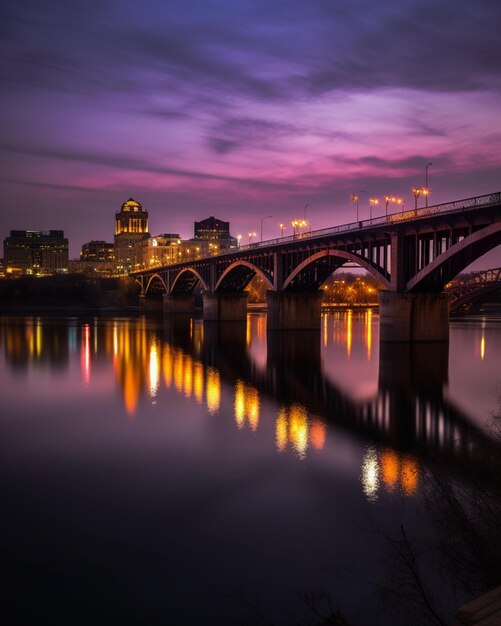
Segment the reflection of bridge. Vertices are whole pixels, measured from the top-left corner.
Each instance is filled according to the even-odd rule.
[[[380,293],[382,339],[394,340],[446,339],[448,335],[448,298],[441,293],[445,285],[474,260],[501,243],[501,192],[488,195],[377,218],[241,247],[237,252],[134,273],[132,275],[141,285],[143,298],[147,299],[162,294],[164,310],[168,312],[187,312],[193,309],[193,291],[198,284],[203,288],[204,318],[215,320],[245,320],[246,298],[245,288],[256,273],[262,276],[268,287],[268,328],[307,329],[320,328],[321,296],[320,287],[332,272],[348,262],[355,262],[376,277],[387,290]]]
[[[257,368],[246,350],[246,329],[244,324],[236,323],[221,325],[203,324],[203,341],[194,333],[189,321],[181,319],[169,321],[164,328],[164,336],[169,345],[197,358],[206,368],[219,372],[221,378],[235,388],[235,410],[239,386],[250,394],[254,389],[256,397],[266,395],[284,405],[281,414],[285,418],[296,410],[290,407],[304,407],[304,411],[367,440],[385,444],[403,452],[415,452],[423,457],[437,459],[460,466],[468,465],[468,471],[474,472],[475,460],[481,456],[485,459],[494,446],[492,440],[444,397],[443,390],[447,381],[448,363],[448,345],[440,343],[429,345],[391,344],[381,345],[379,372],[379,390],[377,396],[368,401],[356,402],[329,380],[323,371],[318,336],[310,331],[297,331],[284,335],[280,333],[269,334],[267,340],[267,363],[265,368]]]
[[[453,281],[450,286],[451,300],[451,312],[470,311],[480,304],[488,300],[495,298],[501,302],[501,268],[497,268],[479,272],[465,280],[461,281]]]

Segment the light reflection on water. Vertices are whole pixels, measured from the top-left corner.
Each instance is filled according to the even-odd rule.
[[[360,506],[386,511],[393,499],[400,498],[409,503],[418,502],[425,469],[438,458],[445,467],[461,464],[466,473],[473,469],[488,437],[488,413],[496,409],[496,392],[501,382],[497,364],[501,353],[501,324],[494,322],[453,323],[450,345],[379,345],[378,316],[372,310],[336,312],[323,316],[321,332],[267,333],[265,315],[249,314],[247,324],[208,324],[192,319],[160,320],[144,318],[88,319],[0,318],[1,392],[7,409],[2,416],[5,424],[22,412],[27,430],[44,411],[45,401],[57,427],[63,419],[57,413],[59,405],[74,406],[73,428],[113,456],[115,439],[103,442],[88,417],[102,406],[108,406],[102,429],[114,419],[159,439],[166,433],[153,431],[152,416],[161,414],[173,440],[180,439],[182,454],[196,466],[196,455],[205,456],[218,436],[219,448],[206,462],[222,466],[205,471],[238,476],[244,485],[248,467],[268,467],[265,480],[284,480],[278,492],[254,503],[262,515],[279,492],[294,493],[301,501],[297,471],[307,472],[319,499],[333,497],[324,482],[334,481],[350,493],[342,503],[351,513]],[[22,444],[7,430],[17,457],[12,463],[22,464]],[[41,442],[24,453],[45,458]],[[65,439],[52,441],[50,450],[66,447]],[[319,543],[337,540],[324,535]],[[475,384],[477,396],[466,392]],[[308,510],[307,498],[300,509]],[[298,530],[288,525],[289,534]]]

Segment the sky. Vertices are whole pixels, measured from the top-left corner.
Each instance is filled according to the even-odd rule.
[[[355,208],[350,195],[360,191],[360,218],[369,217],[368,194],[382,201],[373,214],[384,211],[384,195],[400,195],[408,207],[414,204],[411,187],[425,185],[425,164],[429,166],[430,205],[501,190],[501,3],[497,0],[458,1],[278,0],[145,0],[140,3],[127,0],[8,0],[1,10],[0,180],[3,199],[0,210],[0,238],[6,237],[11,229],[63,229],[70,240],[70,257],[77,257],[82,243],[94,239],[113,240],[115,211],[131,196],[149,211],[150,233],[177,232],[184,237],[193,236],[193,221],[213,215],[229,222],[233,235],[260,231],[262,217],[264,239],[279,236],[281,222],[291,231],[290,220],[306,214],[313,230],[355,220]],[[500,251],[492,252],[483,265],[501,264]]]

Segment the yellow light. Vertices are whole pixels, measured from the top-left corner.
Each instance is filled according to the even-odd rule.
[[[290,409],[289,414],[289,437],[292,444],[300,457],[304,459],[308,445],[308,423],[306,409],[301,405],[297,404],[293,404]]]
[[[159,358],[158,349],[155,341],[153,341],[150,347],[149,364],[149,377],[150,397],[155,398],[157,394],[159,386],[160,374],[160,362]]]
[[[221,399],[221,385],[219,372],[215,369],[210,367],[207,372],[206,391],[206,395],[207,407],[210,413],[213,414],[219,410]]]
[[[244,425],[245,415],[245,397],[244,384],[242,380],[238,380],[235,386],[234,408],[235,420],[238,428],[242,429]]]
[[[281,452],[286,448],[288,441],[288,433],[287,414],[286,409],[282,407],[278,411],[275,428],[275,433],[276,447],[279,452]]]
[[[204,376],[203,365],[198,361],[194,363],[193,386],[193,390],[196,401],[201,404],[203,400]]]

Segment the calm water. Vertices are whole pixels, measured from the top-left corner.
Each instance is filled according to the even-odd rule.
[[[430,509],[430,475],[457,486],[470,485],[480,458],[488,458],[501,389],[501,320],[474,319],[452,322],[450,346],[379,346],[377,315],[370,310],[325,314],[320,333],[266,334],[266,316],[250,314],[246,324],[205,324],[196,319],[15,317],[0,319],[0,363],[2,527],[3,563],[8,582],[4,589],[3,616],[15,624],[277,624],[320,623],[314,613],[328,610],[324,593],[352,624],[410,624],[406,611],[420,618],[401,598],[382,598],[381,587],[404,590],[405,564],[399,563],[391,537],[408,537],[417,542],[434,537],[435,528]],[[423,575],[445,614],[467,598],[461,590],[453,593],[435,572],[431,553],[422,561]]]

